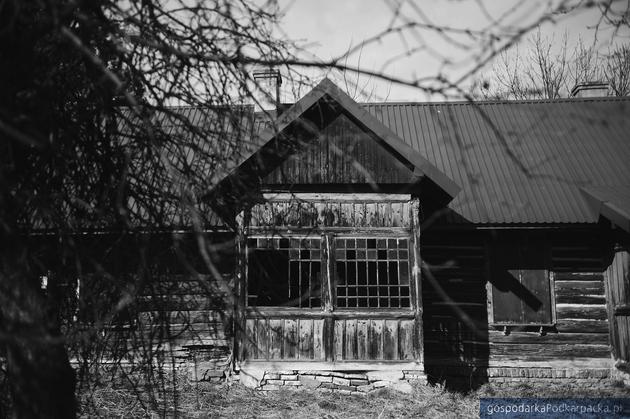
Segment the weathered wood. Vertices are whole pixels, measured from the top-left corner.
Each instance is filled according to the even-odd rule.
[[[608,321],[604,320],[564,319],[559,318],[556,323],[556,329],[561,333],[576,333],[583,332],[604,333],[608,333]]]
[[[254,358],[258,358],[258,353],[256,340],[256,323],[257,323],[255,319],[246,319],[245,335],[243,337],[244,341],[242,343],[244,347],[243,350],[243,359]]]
[[[407,202],[411,199],[411,195],[407,193],[397,193],[393,194],[387,193],[314,193],[299,192],[297,193],[271,192],[267,192],[262,195],[267,202],[289,202],[293,200],[321,202],[324,203],[331,202],[346,202],[367,204],[365,203],[375,204],[381,202]]]
[[[565,295],[556,296],[556,303],[563,304],[575,304],[598,305],[602,305],[606,303],[605,296],[601,295],[577,295],[569,296]]]
[[[627,248],[618,245],[615,250],[615,254],[611,264],[606,270],[605,274],[606,284],[606,294],[609,301],[608,308],[608,318],[610,322],[610,331],[614,357],[618,360],[626,362],[630,362],[630,253]]]
[[[344,348],[344,359],[351,360],[358,359],[357,352],[356,327],[356,320],[349,319],[344,321],[345,325]]]
[[[607,319],[606,307],[602,305],[568,304],[556,304],[557,319],[580,319],[603,320]]]
[[[287,361],[280,364],[277,362],[258,360],[247,360],[241,365],[244,367],[254,367],[260,370],[273,371],[278,369],[281,364],[283,370],[320,371],[399,371],[423,369],[423,364],[415,362],[407,362],[379,360],[357,361],[324,362],[302,361]]]
[[[323,337],[323,348],[325,360],[328,362],[333,362],[335,359],[335,351],[336,347],[335,342],[335,322],[334,318],[330,317],[324,318],[323,331],[322,333]]]
[[[602,272],[571,272],[555,271],[556,281],[586,281],[603,282],[603,276]]]
[[[556,345],[536,344],[501,344],[489,343],[489,354],[490,358],[497,358],[506,357],[523,361],[534,360],[571,359],[585,357],[590,357],[601,358],[610,357],[610,345],[576,344],[560,344]]]
[[[331,313],[327,313],[317,309],[301,309],[280,307],[266,308],[261,307],[254,310],[249,310],[247,315],[249,318],[326,318],[331,317],[337,319],[368,319],[372,318],[381,319],[410,319],[414,318],[414,313],[408,309],[387,309],[383,308],[367,310],[351,310],[335,311]]]
[[[372,320],[369,327],[368,332],[368,342],[369,346],[368,353],[369,358],[377,360],[383,359],[383,326],[384,320]]]
[[[608,333],[548,333],[541,335],[537,332],[512,332],[506,335],[501,331],[490,330],[488,337],[488,341],[494,343],[509,343],[513,344],[524,343],[536,343],[553,345],[554,344],[595,344],[608,345],[610,344]]]
[[[234,317],[234,338],[233,345],[235,352],[237,362],[246,359],[243,353],[243,343],[248,337],[244,335],[245,331],[245,323],[246,319],[245,310],[247,303],[247,271],[248,267],[247,258],[247,227],[249,224],[249,214],[246,210],[237,215],[236,219],[237,223],[236,252],[237,257],[236,266],[235,300]]]
[[[269,359],[269,335],[270,335],[268,323],[266,319],[256,319],[257,324],[256,331],[256,342],[258,358],[265,359]]]
[[[401,320],[399,323],[399,336],[398,338],[399,344],[398,348],[399,352],[398,356],[400,360],[410,360],[415,359],[414,352],[414,348],[415,344],[414,339],[414,327],[415,321]]]
[[[398,320],[385,320],[383,330],[383,359],[388,360],[393,360],[398,359]]]
[[[268,323],[269,325],[269,359],[282,359],[283,355],[284,332],[283,329],[284,321],[279,319],[270,319]]]
[[[420,202],[418,198],[414,198],[410,206],[409,217],[411,221],[411,225],[412,233],[410,243],[411,249],[410,253],[411,257],[410,264],[411,270],[410,293],[413,297],[412,308],[415,314],[413,326],[413,350],[414,358],[419,362],[423,362],[424,358],[423,340],[423,314],[424,310],[422,298],[422,282],[421,273],[422,261],[420,252],[421,246]]]
[[[368,359],[368,349],[369,345],[368,338],[368,334],[369,320],[362,319],[357,321],[357,359],[362,360]]]
[[[334,320],[334,360],[344,360],[344,353],[345,341],[344,343],[345,335],[345,321],[341,320]]]
[[[293,359],[297,358],[298,350],[298,339],[297,320],[291,319],[284,319],[284,334],[283,338],[284,342],[284,346],[283,359]]]
[[[322,257],[323,276],[322,281],[322,294],[323,308],[326,313],[332,312],[333,308],[333,301],[335,297],[334,286],[334,265],[331,257],[333,237],[330,233],[323,236]]]
[[[313,359],[314,356],[313,347],[314,320],[310,319],[299,319],[298,322],[299,333],[298,350],[299,348],[298,357],[300,359]]]
[[[257,230],[267,228],[289,227],[306,229],[319,227],[336,228],[344,228],[352,230],[362,229],[391,228],[405,229],[409,227],[409,218],[400,216],[400,214],[409,213],[410,201],[383,202],[361,202],[357,203],[344,200],[319,201],[315,200],[304,200],[299,195],[287,201],[281,201],[277,200],[255,205],[251,210],[251,228]],[[377,197],[372,201],[378,201]]]
[[[317,320],[313,320],[313,358],[316,360],[325,360],[326,356],[324,348],[324,320],[319,320],[315,319]]]
[[[139,313],[138,318],[140,322],[147,323],[154,321],[163,321],[162,319],[167,318],[169,323],[176,324],[201,324],[216,325],[217,328],[224,324],[224,318],[228,323],[230,319],[229,313],[217,311],[206,311],[193,310],[189,311],[178,311],[172,312],[150,311]]]
[[[346,116],[342,115],[329,124],[319,135],[316,140],[304,139],[298,142],[299,146],[291,158],[286,159],[274,170],[265,177],[264,182],[268,184],[316,184],[353,183],[370,184],[374,182],[381,183],[413,183],[418,180],[412,169],[408,167],[385,146],[378,141],[371,135],[360,128]]]
[[[556,292],[565,295],[597,294],[604,294],[604,281],[589,281],[575,280],[569,281],[556,279],[555,284]]]

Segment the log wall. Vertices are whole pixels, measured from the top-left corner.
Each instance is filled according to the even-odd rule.
[[[608,319],[610,323],[610,334],[613,345],[613,351],[615,359],[619,368],[626,373],[630,373],[630,251],[629,253],[630,246],[617,246],[613,259],[605,272],[606,286],[606,293],[608,301]]]
[[[488,244],[493,239],[486,232],[424,234],[422,248],[423,260],[430,267],[424,275],[425,329],[426,366],[428,375],[436,380],[475,382],[479,384],[489,380],[493,381],[516,377],[549,379],[575,376],[577,370],[579,377],[591,377],[596,380],[608,375],[611,351],[601,256],[597,243],[576,245],[585,241],[561,235],[548,237],[551,243],[551,256],[548,268],[553,278],[556,316],[555,327],[493,327],[488,321],[485,283],[489,271]]]

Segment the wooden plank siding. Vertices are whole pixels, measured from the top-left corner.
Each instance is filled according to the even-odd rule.
[[[384,318],[370,319],[366,313],[361,316],[341,319],[333,317],[334,331],[331,350],[334,362],[353,361],[388,360],[414,360],[414,318]],[[249,317],[247,321],[246,331],[249,338],[246,343],[246,353],[249,360],[318,361],[326,361],[325,318],[311,318],[301,317],[293,319],[266,318],[262,317],[254,318]]]
[[[609,302],[608,311],[608,319],[611,325],[610,332],[615,359],[625,364],[630,363],[630,253],[627,248],[619,246],[615,249],[615,253],[610,265],[605,272],[606,284],[606,294]]]
[[[409,227],[410,202],[378,202],[366,200],[362,202],[302,200],[297,196],[256,205],[251,209],[251,227],[278,227],[285,226],[309,228],[318,227],[347,227],[355,229],[365,228],[398,227]]]
[[[591,246],[576,246],[570,237],[550,237],[552,252],[547,268],[554,276],[553,302],[556,310],[555,326],[542,328],[530,326],[492,327],[488,321],[486,282],[490,271],[487,244],[490,237],[486,232],[442,232],[438,233],[424,232],[422,250],[425,267],[423,290],[425,341],[425,365],[429,376],[446,378],[448,367],[458,366],[459,374],[468,375],[481,381],[487,379],[480,367],[496,367],[541,366],[570,367],[576,363],[595,367],[610,364],[610,341],[600,252]]]
[[[326,127],[316,139],[305,139],[296,144],[296,151],[264,178],[265,185],[318,184],[322,185],[337,184],[358,184],[367,185],[374,184],[377,179],[379,184],[408,184],[418,181],[411,168],[407,167],[391,154],[393,150],[358,127],[343,114]]]

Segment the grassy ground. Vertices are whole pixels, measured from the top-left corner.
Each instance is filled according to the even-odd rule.
[[[547,388],[520,386],[498,390],[488,385],[466,395],[448,391],[439,386],[415,386],[413,394],[404,394],[385,389],[363,396],[350,396],[319,392],[286,390],[264,394],[236,384],[185,383],[179,387],[177,403],[160,401],[167,408],[161,409],[151,409],[148,403],[141,403],[133,389],[100,387],[82,395],[83,417],[112,417],[137,418],[154,417],[212,418],[369,418],[439,417],[478,418],[479,398],[484,397],[628,397],[630,392],[628,388],[612,385],[593,390],[564,388]]]

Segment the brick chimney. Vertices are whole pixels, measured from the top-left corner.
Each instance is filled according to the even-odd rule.
[[[279,70],[269,67],[258,67],[251,72],[255,83],[254,90],[254,99],[256,111],[278,111],[280,106],[280,87],[282,83],[282,78]]]
[[[609,86],[607,82],[595,81],[597,82],[591,82],[579,83],[575,85],[571,91],[570,96],[578,98],[597,97],[604,97],[610,95]]]

